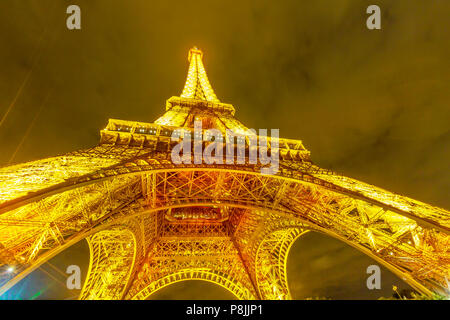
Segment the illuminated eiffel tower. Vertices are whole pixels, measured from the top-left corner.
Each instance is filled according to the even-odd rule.
[[[450,260],[450,212],[358,181],[318,167],[311,162],[309,153],[300,140],[279,139],[277,149],[270,138],[255,150],[279,154],[279,171],[273,174],[261,174],[262,163],[251,164],[248,157],[252,147],[249,136],[242,135],[245,142],[245,162],[240,164],[174,164],[171,160],[171,151],[177,143],[171,137],[177,131],[180,141],[195,134],[194,121],[202,123],[202,147],[215,143],[221,148],[226,148],[226,141],[208,141],[204,130],[214,128],[224,132],[228,129],[244,134],[249,130],[234,117],[234,106],[219,101],[208,80],[202,61],[202,52],[195,48],[190,50],[188,76],[181,95],[167,100],[165,113],[153,123],[110,119],[105,129],[101,130],[100,144],[95,147],[41,160],[0,168],[0,293],[4,292],[42,264],[80,240],[87,239],[90,250],[90,265],[79,299],[145,299],[158,290],[175,282],[192,279],[210,281],[225,288],[241,299],[291,299],[287,281],[286,262],[291,245],[298,237],[309,231],[321,232],[353,246],[383,265],[421,293],[447,295]]]

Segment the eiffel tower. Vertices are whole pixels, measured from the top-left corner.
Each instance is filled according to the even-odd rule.
[[[42,264],[79,241],[86,239],[90,250],[90,264],[79,299],[146,299],[155,292],[173,283],[191,279],[210,281],[223,287],[241,299],[291,299],[286,272],[286,261],[291,246],[297,238],[310,231],[319,232],[340,240],[359,250],[387,268],[419,292],[428,296],[449,294],[448,287],[450,252],[450,212],[376,187],[316,166],[310,159],[310,153],[300,140],[278,138],[277,148],[270,139],[256,150],[279,154],[279,170],[272,174],[261,174],[262,163],[251,164],[247,159],[253,147],[247,135],[243,137],[245,145],[245,162],[240,164],[172,163],[171,152],[177,142],[172,139],[173,132],[181,132],[180,141],[194,133],[194,122],[199,120],[203,124],[200,134],[203,147],[213,143],[225,149],[225,141],[210,141],[205,138],[205,130],[210,128],[247,132],[248,128],[236,119],[234,106],[219,101],[208,80],[202,60],[203,53],[195,47],[189,51],[189,66],[187,78],[181,96],[167,99],[165,113],[153,123],[110,119],[105,129],[100,131],[100,143],[95,147],[45,159],[0,168],[0,295]]]

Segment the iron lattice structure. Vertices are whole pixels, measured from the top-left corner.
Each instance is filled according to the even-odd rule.
[[[311,162],[309,152],[299,140],[279,139],[279,171],[274,175],[261,175],[261,164],[251,164],[247,161],[251,146],[246,137],[245,164],[173,164],[170,154],[175,142],[171,138],[172,132],[192,132],[195,120],[202,121],[204,131],[209,128],[245,133],[248,129],[234,117],[235,108],[218,100],[208,80],[202,61],[202,52],[195,48],[190,50],[188,75],[181,97],[172,97],[167,101],[165,113],[153,123],[136,122],[110,119],[106,128],[102,130],[100,143],[95,147],[41,160],[0,168],[0,265],[4,268],[14,266],[15,272],[2,272],[0,278],[0,293],[5,292],[37,267],[80,240],[87,239],[90,250],[90,266],[80,299],[145,299],[158,290],[172,283],[189,279],[201,279],[221,285],[241,299],[291,299],[286,276],[286,261],[291,244],[301,235],[311,230],[324,233],[355,247],[389,269],[417,290],[425,294],[448,294],[450,224],[448,211],[381,189],[318,167]],[[271,141],[267,141],[266,151],[271,149]],[[204,145],[214,143],[205,139]],[[221,146],[225,141],[214,141]]]

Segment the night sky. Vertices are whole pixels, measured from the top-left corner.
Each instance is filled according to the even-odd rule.
[[[135,0],[56,1],[52,0],[1,0],[0,8],[0,165],[33,160],[96,145],[99,140],[99,130],[105,127],[109,118],[152,122],[165,111],[165,99],[181,93],[187,72],[189,48],[195,45],[204,51],[204,61],[210,82],[220,100],[235,105],[237,118],[251,128],[280,128],[280,136],[303,140],[316,164],[403,195],[448,209],[450,205],[450,107],[450,0],[399,0],[393,1],[328,0],[256,1],[186,1],[182,2]],[[392,284],[401,282],[383,268],[381,291],[369,291],[365,286],[365,268],[375,262],[345,244],[318,234],[311,233],[298,240],[289,256],[288,275],[293,298],[322,297],[347,299],[356,298],[375,298],[392,295]],[[153,298],[231,298],[230,294],[211,284],[189,280],[159,291]],[[10,292],[9,297],[31,298],[48,280],[42,271],[37,271]],[[86,247],[84,241],[52,262],[62,270],[69,256],[87,266]],[[382,30],[366,29],[366,7],[371,4],[380,5],[382,13]],[[66,6],[76,4],[81,7],[82,31],[66,29]],[[38,298],[68,298],[75,295],[53,280]]]

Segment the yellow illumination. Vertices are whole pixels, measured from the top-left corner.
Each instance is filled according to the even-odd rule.
[[[429,205],[341,175],[314,165],[300,140],[280,139],[280,171],[275,175],[261,175],[259,166],[247,163],[239,165],[173,164],[170,159],[172,144],[170,133],[179,132],[184,139],[192,129],[192,123],[196,118],[222,132],[228,129],[248,135],[249,130],[235,118],[233,106],[219,102],[208,80],[202,60],[203,53],[195,47],[189,51],[188,76],[181,96],[167,99],[165,114],[153,123],[111,119],[102,131],[99,146],[51,158],[0,168],[0,266],[7,276],[0,276],[0,295],[37,267],[80,240],[88,239],[91,264],[79,299],[144,299],[164,287],[176,282],[193,279],[213,282],[225,288],[241,299],[290,299],[286,270],[288,253],[295,239],[310,230],[319,231],[355,247],[406,280],[414,289],[429,295],[447,290],[450,276],[450,215],[449,211]]]
[[[189,51],[189,57],[188,59],[190,63],[186,83],[181,95],[182,98],[194,99],[210,101],[219,102],[209,82],[203,65],[202,58],[203,52],[195,47]]]

